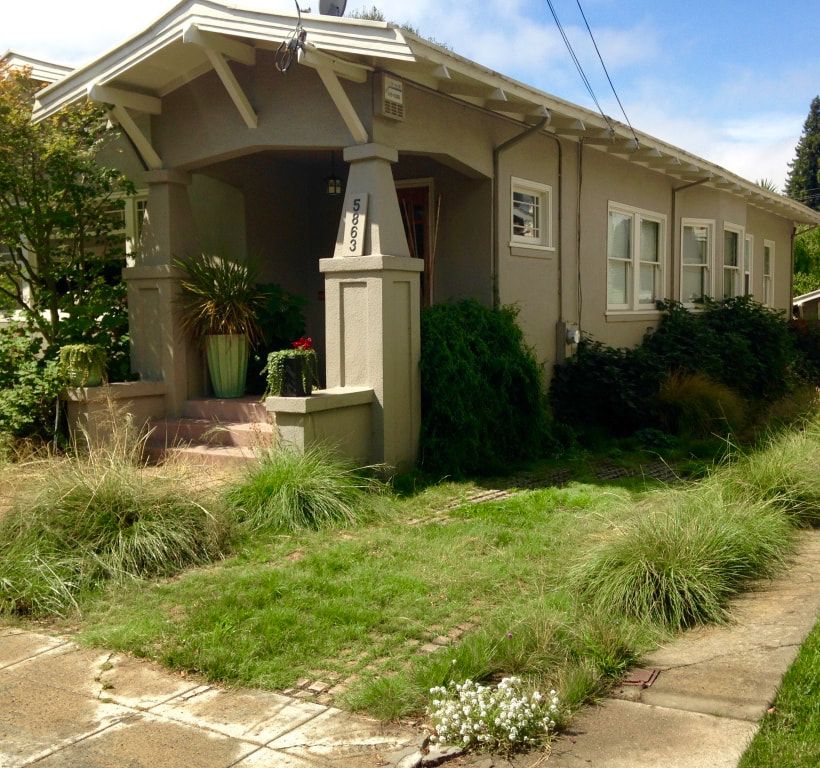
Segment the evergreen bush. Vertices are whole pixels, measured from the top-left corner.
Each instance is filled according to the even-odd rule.
[[[431,472],[457,476],[491,473],[512,462],[535,458],[553,445],[540,368],[532,352],[525,346],[522,333],[516,322],[517,311],[513,308],[488,309],[472,299],[458,303],[437,305],[422,312],[422,349],[421,353],[422,413],[420,460],[423,468]]]

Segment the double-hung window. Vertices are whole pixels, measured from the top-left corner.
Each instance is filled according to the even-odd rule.
[[[681,250],[682,257],[681,296],[682,303],[691,306],[702,303],[706,297],[712,295],[712,274],[714,259],[714,222],[710,220],[682,219],[681,226],[682,245]]]
[[[513,177],[511,191],[511,246],[526,247],[544,250],[552,250],[551,186]]]
[[[607,306],[609,310],[654,310],[657,301],[664,298],[665,232],[666,217],[661,214],[643,210],[617,203],[610,203],[608,211],[607,282]]]
[[[746,234],[744,242],[744,267],[743,290],[744,295],[750,296],[754,296],[753,278],[754,242],[754,235]]]
[[[743,289],[743,255],[742,250],[745,238],[745,233],[742,227],[728,223],[724,223],[723,275],[723,298],[727,299],[742,295]]]
[[[774,306],[774,269],[775,245],[773,241],[768,240],[764,240],[763,257],[763,298],[764,304],[770,307]]]

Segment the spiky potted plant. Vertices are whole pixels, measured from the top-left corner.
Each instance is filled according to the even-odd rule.
[[[195,339],[203,343],[214,394],[220,398],[237,398],[244,395],[250,346],[262,336],[256,316],[262,307],[263,297],[256,285],[255,273],[248,265],[210,254],[202,254],[196,257],[178,261],[176,265],[187,273],[180,283],[181,291],[179,306],[183,328]]]

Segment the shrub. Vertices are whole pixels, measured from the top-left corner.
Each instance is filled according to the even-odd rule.
[[[558,421],[588,428],[603,428],[617,435],[626,435],[657,424],[656,398],[663,371],[656,361],[640,347],[633,349],[615,349],[592,340],[585,340],[579,345],[576,355],[564,364],[556,367],[550,391],[551,402],[555,416]]]
[[[537,457],[551,445],[549,422],[539,366],[530,350],[525,347],[522,333],[516,322],[516,310],[508,307],[492,311],[473,300],[460,303],[437,305],[422,312],[421,388],[422,416],[420,449],[421,465],[428,471],[458,476],[496,471],[511,462]]]
[[[266,451],[238,484],[228,490],[227,498],[239,522],[251,530],[278,530],[289,531],[355,522],[367,506],[367,491],[379,491],[382,487],[377,481],[363,476],[353,465],[325,449],[313,448],[302,453],[290,448],[277,448]]]
[[[122,450],[123,442],[110,449],[97,448],[82,456],[33,463],[28,472],[27,492],[21,492],[7,515],[0,519],[0,613],[31,614],[62,614],[76,605],[80,594],[97,589],[109,580],[170,575],[191,564],[208,562],[221,554],[227,531],[219,515],[206,509],[185,486],[185,475],[168,468],[162,474],[135,461],[138,449]]]
[[[717,301],[708,300],[700,311],[690,311],[677,302],[668,301],[661,304],[665,314],[658,328],[647,335],[642,346],[668,372],[702,373],[752,399],[775,399],[786,392],[793,378],[796,355],[788,329],[788,323],[782,312],[768,308],[747,296]]]
[[[695,437],[706,437],[713,434],[723,435],[733,432],[743,424],[745,412],[745,403],[739,395],[726,386],[713,380],[703,373],[688,374],[676,373],[670,375],[661,385],[658,397],[661,418],[666,427],[673,433]]]
[[[42,341],[21,325],[14,325],[0,330],[0,433],[16,437],[25,437],[35,435],[48,435],[53,432],[55,407],[60,392],[64,386],[64,377],[57,362],[50,357],[44,356]]]
[[[806,381],[810,382],[816,386],[820,386],[820,320],[792,320],[789,326],[791,337],[797,352],[797,363],[799,375]]]
[[[712,478],[682,491],[665,490],[650,500],[653,509],[630,522],[611,539],[592,549],[574,569],[581,598],[602,611],[609,611],[636,619],[647,619],[673,629],[725,619],[725,603],[749,580],[769,575],[783,563],[790,547],[791,527],[787,518],[771,503],[730,493]]]

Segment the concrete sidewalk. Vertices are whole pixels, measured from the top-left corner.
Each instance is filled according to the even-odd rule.
[[[219,689],[125,656],[81,649],[66,640],[13,629],[0,630],[0,768],[18,768],[35,764],[44,768],[283,768],[367,768],[395,763],[397,754],[417,745],[420,735],[310,702],[267,692]]]

